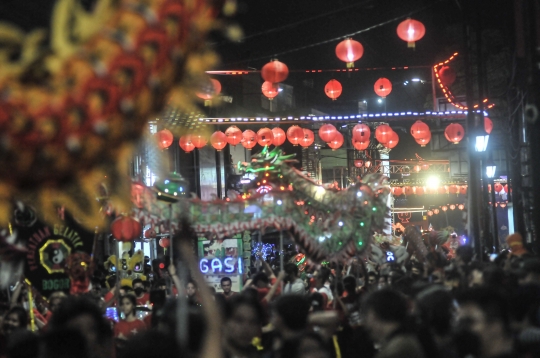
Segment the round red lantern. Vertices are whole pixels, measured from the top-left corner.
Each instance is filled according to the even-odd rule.
[[[287,138],[292,145],[293,143],[293,146],[297,146],[300,142],[304,136],[304,134],[303,129],[298,126],[294,125],[290,127],[289,128],[286,133],[287,133]]]
[[[447,140],[452,143],[457,144],[462,140],[465,134],[464,128],[459,124],[455,123],[449,124],[446,128],[444,133]]]
[[[426,163],[422,163],[421,161],[420,165],[421,163],[421,169],[425,171],[429,169],[430,165]]]
[[[374,90],[377,95],[383,98],[384,98],[391,93],[392,89],[392,83],[386,78],[380,78],[375,82],[374,86]]]
[[[450,210],[455,210],[456,206],[457,205],[452,204],[450,205],[449,206]]]
[[[415,170],[413,171],[420,172],[421,168],[421,166],[417,164],[418,165],[415,165],[413,169]]]
[[[444,186],[439,186],[437,190],[438,194],[446,194],[447,192],[447,188]]]
[[[424,147],[430,142],[431,138],[431,133],[428,133],[428,136],[423,138],[416,138],[415,141],[423,147]]]
[[[243,138],[241,142],[245,149],[251,150],[257,143],[257,134],[253,131],[248,129],[243,132]]]
[[[267,128],[261,128],[257,133],[257,138],[258,144],[264,147],[269,145],[273,143],[274,137],[273,132],[271,129]]]
[[[467,194],[467,187],[468,186],[464,185],[459,188],[460,194],[465,195]]]
[[[500,193],[503,189],[503,185],[499,183],[495,183],[494,185],[494,189],[496,193]]]
[[[273,100],[279,93],[279,84],[266,81],[265,81],[262,86],[262,94],[270,100]]]
[[[227,137],[224,133],[220,131],[216,131],[211,135],[210,140],[212,147],[218,151],[221,151],[227,144]]]
[[[410,196],[408,195],[413,195],[414,193],[414,191],[412,187],[408,186],[406,186],[405,188],[404,186],[404,191],[405,195]]]
[[[168,248],[170,245],[170,240],[167,238],[161,238],[159,241],[159,245],[163,248]]]
[[[403,189],[400,187],[394,187],[393,190],[393,195],[395,196],[399,196],[403,194]]]
[[[331,124],[325,124],[320,127],[318,132],[319,136],[323,141],[328,143],[329,142],[333,140],[337,135],[337,129]]]
[[[237,127],[233,125],[234,126],[230,126],[225,132],[225,136],[226,134],[228,144],[235,146],[239,144],[242,140],[243,138],[243,134],[241,130]]]
[[[115,239],[119,241],[126,242],[133,241],[141,235],[142,231],[142,227],[139,221],[133,217],[122,215],[114,220],[111,224],[111,233]]]
[[[435,215],[438,215],[440,212],[440,210],[438,209],[434,209],[433,211]]]
[[[392,149],[397,145],[399,141],[399,137],[397,133],[394,131],[392,131],[389,139],[386,143],[381,143],[387,148]]]
[[[191,140],[195,148],[200,149],[204,147],[207,143],[208,142],[204,135],[202,134],[191,134]]]
[[[399,38],[408,43],[408,47],[413,48],[415,47],[415,42],[421,39],[425,34],[425,26],[419,21],[408,18],[409,19],[405,20],[398,25],[396,31]]]
[[[370,138],[371,131],[369,127],[365,124],[362,123],[355,125],[352,131],[352,139],[360,142],[369,142]]]
[[[485,131],[487,134],[491,134],[493,127],[493,123],[491,119],[487,117],[484,117],[484,127]]]
[[[289,72],[288,67],[283,63],[277,60],[273,60],[262,67],[261,71],[261,75],[264,80],[273,83],[283,82],[288,76]]]
[[[441,208],[445,213],[448,209],[449,208],[445,205],[444,204]]]
[[[364,52],[364,48],[360,42],[350,39],[346,39],[339,43],[336,47],[335,52],[337,57],[342,61],[347,63],[347,68],[351,68],[354,67],[354,62],[361,58]]]
[[[341,95],[342,91],[342,87],[341,83],[334,79],[331,79],[326,85],[324,90],[326,95],[333,100],[335,100]]]
[[[353,147],[357,150],[361,151],[366,150],[369,146],[370,142],[369,141],[363,142],[357,141],[353,139],[352,141]]]
[[[309,129],[303,129],[303,137],[300,141],[299,144],[303,147],[308,147],[312,144],[313,144],[315,138],[314,137],[314,132]]]
[[[272,128],[273,136],[273,144],[274,146],[278,146],[282,145],[285,141],[286,139],[286,135],[284,130],[278,127],[274,127],[276,128]]]
[[[191,135],[188,135],[180,137],[179,141],[179,145],[187,154],[195,149],[194,143],[193,145],[191,138]]]
[[[214,79],[208,79],[210,80],[204,82],[200,89],[196,94],[199,98],[206,100],[210,100],[214,97],[221,92],[222,87],[220,82],[218,80]]]
[[[157,234],[154,228],[155,227],[151,227],[151,228],[145,231],[144,233],[144,237],[147,239],[151,239],[156,238]]]
[[[434,214],[432,210],[428,210],[427,213],[428,216],[433,216],[433,214]]]
[[[344,141],[344,139],[343,135],[339,132],[337,132],[336,136],[333,140],[328,143],[328,146],[333,150],[335,150],[339,148],[343,145]]]
[[[364,161],[359,159],[355,159],[354,162],[354,166],[358,168],[360,168],[364,166]]]
[[[448,189],[448,192],[451,194],[457,194],[459,190],[457,186],[455,185],[450,185]]]
[[[164,129],[156,133],[156,135],[158,140],[158,144],[160,148],[162,150],[169,147],[172,143],[174,139],[173,135],[168,129]]]
[[[458,207],[459,210],[462,210],[466,207],[462,204],[459,204]]]
[[[505,193],[509,193],[508,189],[508,185],[506,184],[505,183],[504,188]]]
[[[454,69],[452,67],[448,66],[443,66],[439,69],[438,73],[439,79],[440,77],[441,83],[445,86],[450,86],[455,82],[456,78],[456,73]]]
[[[410,132],[413,138],[417,139],[418,138],[424,138],[432,135],[431,134],[431,133],[428,125],[420,120],[418,120],[410,127]]]
[[[417,186],[416,188],[415,186],[415,191],[416,195],[423,195],[425,191],[423,187],[419,186]]]
[[[381,144],[386,143],[389,141],[393,131],[390,126],[384,124],[377,126],[375,133],[375,137]]]

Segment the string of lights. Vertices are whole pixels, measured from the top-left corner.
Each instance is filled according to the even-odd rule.
[[[367,71],[390,70],[404,70],[424,68],[431,68],[431,65],[420,65],[418,66],[408,66],[386,67],[377,67],[351,68],[329,69],[289,69],[289,73],[319,73],[340,72],[344,72],[348,73],[355,72]],[[262,71],[258,70],[211,70],[204,73],[211,75],[245,75],[255,73],[259,73]]]

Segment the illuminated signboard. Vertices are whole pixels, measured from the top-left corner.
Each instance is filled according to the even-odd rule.
[[[215,274],[233,274],[231,273],[243,274],[242,257],[235,258],[231,257],[226,257],[222,259],[218,258],[209,259],[205,258],[201,259],[199,263],[200,271],[204,274],[212,273]]]

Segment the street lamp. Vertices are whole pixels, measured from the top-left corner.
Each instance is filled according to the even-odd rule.
[[[486,175],[490,180],[494,178],[495,177],[496,167],[495,163],[492,161],[488,161],[486,164]]]
[[[489,139],[489,135],[485,133],[479,133],[476,135],[475,144],[475,151],[478,152],[484,152],[486,151]]]

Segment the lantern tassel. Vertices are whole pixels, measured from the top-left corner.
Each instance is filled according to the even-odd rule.
[[[347,62],[347,68],[354,68],[354,62]]]
[[[415,42],[408,42],[408,48],[411,48],[415,49]]]

